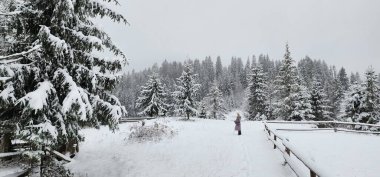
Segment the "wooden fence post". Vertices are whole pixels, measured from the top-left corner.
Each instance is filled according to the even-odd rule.
[[[274,135],[274,141],[276,141],[277,137],[278,136]],[[274,149],[276,149],[276,144],[274,142]]]
[[[286,154],[287,153],[290,157],[290,149],[287,147],[285,147]]]
[[[314,171],[310,170],[310,177],[317,177],[316,173]]]

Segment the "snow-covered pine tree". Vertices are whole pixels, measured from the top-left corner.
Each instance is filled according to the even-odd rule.
[[[175,112],[180,115],[186,115],[188,120],[190,117],[190,115],[197,113],[197,112],[196,108],[197,104],[195,100],[200,84],[196,84],[196,75],[194,74],[193,73],[191,64],[185,64],[184,69],[181,76],[177,79],[178,84],[176,86],[176,91],[173,92],[173,97],[175,98],[176,102],[175,108]]]
[[[331,100],[333,115],[333,117],[337,118],[339,116],[340,108],[341,110],[340,105],[341,105],[343,100],[345,96],[345,92],[343,87],[341,84],[341,83],[338,78],[334,78],[332,82],[332,89],[333,87]],[[354,83],[353,85],[355,85]]]
[[[347,91],[350,85],[349,79],[345,70],[346,69],[342,67],[339,71],[338,73],[338,77],[340,84],[345,92],[346,91]]]
[[[258,64],[252,68],[250,74],[249,73],[248,90],[248,104],[247,108],[248,108],[247,112],[249,113],[249,120],[260,120],[263,116],[267,117],[268,105],[267,107],[268,101],[267,96],[267,92],[266,92],[268,88],[266,84],[266,80],[265,75],[260,64]]]
[[[124,17],[106,6],[111,1],[85,0],[65,0],[63,1],[14,1],[11,14],[12,18],[10,26],[13,31],[17,31],[14,42],[10,48],[10,55],[0,57],[1,62],[0,71],[1,77],[7,78],[2,86],[0,95],[0,121],[11,123],[18,127],[12,131],[22,139],[32,143],[37,150],[41,150],[43,146],[57,149],[71,142],[78,142],[84,138],[78,133],[82,125],[93,126],[97,127],[101,124],[107,124],[112,129],[116,129],[120,118],[127,112],[115,96],[109,93],[116,85],[127,62],[125,55],[113,43],[108,34],[96,26],[93,21],[94,17],[109,17],[112,21],[128,23]],[[116,58],[106,58],[98,57],[93,54],[94,50],[101,51],[108,50],[112,52]],[[112,1],[117,4],[116,0]]]
[[[296,99],[290,98],[296,96],[293,91],[297,91],[299,90],[298,79],[296,68],[294,65],[294,60],[291,58],[288,44],[286,44],[286,49],[280,70],[278,75],[276,79],[276,87],[277,97],[276,108],[274,112],[278,119],[288,120],[292,120],[291,116],[294,110],[294,101],[298,99]]]
[[[302,120],[312,120],[314,119],[314,115],[312,113],[311,105],[310,101],[311,99],[310,95],[307,90],[307,87],[302,85],[303,84],[296,84],[292,89],[292,91],[290,95],[290,103],[292,112],[289,118],[291,120],[301,121]]]
[[[217,81],[221,81],[223,74],[223,68],[221,60],[221,58],[219,55],[217,58],[215,69],[215,76]]]
[[[207,118],[207,112],[205,103],[202,101],[199,105],[199,113],[198,117],[201,118]]]
[[[310,92],[311,100],[310,99],[311,103],[312,114],[313,114],[315,118],[313,119],[316,121],[320,121],[331,120],[331,114],[332,114],[330,110],[331,109],[328,103],[327,97],[324,91],[323,87],[321,83],[318,79],[314,78],[312,83],[311,94]]]
[[[364,123],[375,124],[379,122],[380,116],[380,92],[379,87],[377,81],[377,77],[378,77],[375,73],[374,69],[371,67],[366,71],[365,76],[366,80],[363,83],[363,106],[362,105],[363,110],[362,110],[360,115],[358,121]]]
[[[223,113],[225,112],[223,96],[221,91],[219,90],[217,82],[214,82],[207,97],[208,109],[211,114],[212,118],[217,119],[223,119]]]
[[[165,98],[166,100],[166,95],[165,90],[159,78],[158,79],[158,74],[155,73],[150,76],[148,81],[145,86],[141,86],[140,96],[138,97],[136,106],[143,110],[138,114],[140,115],[157,116],[162,116],[166,114],[168,106],[166,103]]]
[[[363,109],[363,103],[364,91],[363,93],[364,88],[360,84],[356,83],[356,84],[351,85],[349,89],[345,94],[344,98],[341,105],[341,113],[339,117],[339,119],[346,121],[353,122],[359,122],[361,113]]]

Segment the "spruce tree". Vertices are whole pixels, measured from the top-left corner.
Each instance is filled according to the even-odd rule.
[[[338,75],[338,77],[340,84],[345,92],[346,91],[347,91],[350,85],[349,79],[346,72],[344,68],[343,67],[339,70]]]
[[[119,119],[127,112],[116,97],[111,94],[111,90],[116,86],[127,62],[125,55],[113,43],[109,35],[94,25],[93,17],[109,17],[112,21],[127,23],[125,17],[102,4],[111,2],[103,2],[83,0],[47,1],[14,1],[12,8],[13,10],[9,27],[16,32],[13,43],[9,50],[9,56],[1,56],[0,77],[8,78],[1,84],[0,111],[0,120],[18,126],[13,131],[18,137],[31,143],[38,151],[45,147],[49,147],[53,149],[64,146],[69,142],[78,142],[84,138],[78,132],[83,125],[98,127],[102,124],[106,124],[113,130],[117,128]],[[95,56],[92,51],[103,51],[108,49],[117,58],[106,58]],[[119,3],[115,0],[112,2]]]
[[[356,84],[351,85],[349,89],[345,94],[344,98],[341,105],[341,115],[340,113],[339,119],[344,120],[342,121],[356,122],[360,122],[361,118],[361,114],[363,109],[363,105],[364,89],[360,84],[356,83]]]
[[[364,123],[375,124],[379,122],[380,110],[380,92],[379,87],[377,81],[378,76],[375,73],[375,72],[371,66],[366,72],[365,75],[366,80],[363,84],[364,93],[363,94],[363,109],[358,121]]]
[[[161,82],[156,73],[155,73],[150,76],[148,81],[145,86],[142,86],[140,94],[136,102],[137,102],[136,106],[143,110],[138,114],[140,115],[157,116],[162,116],[166,114],[168,106],[166,103],[166,95],[165,90]]]
[[[342,104],[342,113],[340,116],[340,118],[348,121],[364,123],[375,124],[379,122],[380,110],[380,100],[379,87],[377,84],[377,76],[372,68],[370,68],[366,71],[365,76],[366,80],[361,84],[356,83],[350,87],[349,91],[345,94],[345,98]]]
[[[310,95],[311,97],[311,105],[312,113],[314,116],[315,117],[314,120],[319,121],[331,120],[331,117],[330,106],[328,106],[328,102],[327,97],[325,93],[321,83],[318,79],[314,78],[314,79],[312,83],[312,87]]]
[[[200,86],[201,85],[196,83],[196,75],[194,74],[193,73],[191,64],[185,64],[184,69],[181,76],[177,79],[176,91],[173,92],[173,97],[175,98],[176,102],[175,108],[175,112],[181,115],[185,114],[188,120],[190,117],[190,115],[194,114],[197,112],[196,108],[197,104],[195,99],[198,93],[197,93]]]
[[[314,119],[314,115],[312,113],[311,105],[310,101],[311,99],[310,95],[307,90],[307,87],[300,84],[296,84],[292,89],[292,91],[289,98],[290,108],[292,110],[290,116],[289,115],[289,120],[301,121],[302,120],[312,120]]]
[[[216,62],[215,70],[216,74],[215,72],[215,76],[218,82],[219,81],[220,81],[223,75],[223,68],[221,60],[221,58],[222,57],[218,56]]]
[[[206,108],[207,110],[205,103],[202,101],[199,106],[199,113],[198,117],[201,118],[207,118],[207,112]]]
[[[223,114],[225,110],[224,106],[224,102],[222,92],[219,90],[218,85],[215,81],[211,88],[207,98],[207,100],[209,112],[211,112],[211,116],[215,119],[221,119],[223,118]]]
[[[264,117],[267,117],[268,106],[267,105],[267,90],[268,88],[265,82],[266,80],[265,75],[260,64],[254,66],[251,71],[249,75],[248,98],[248,108],[247,112],[249,113],[249,120],[258,120]]]
[[[278,75],[276,79],[276,87],[278,99],[276,105],[277,105],[275,111],[274,111],[277,117],[284,120],[291,120],[291,116],[293,111],[294,105],[293,101],[295,100],[290,98],[295,96],[293,92],[299,89],[298,82],[298,76],[296,71],[296,67],[294,65],[294,60],[291,58],[288,44],[286,44],[286,49],[280,70]]]

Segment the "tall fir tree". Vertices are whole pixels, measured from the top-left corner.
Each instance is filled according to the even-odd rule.
[[[200,101],[199,108],[199,112],[198,117],[201,118],[207,118],[207,111],[206,104],[202,101],[201,103]]]
[[[266,92],[268,88],[266,84],[266,80],[265,75],[260,64],[254,66],[251,71],[249,75],[248,98],[248,104],[247,108],[248,108],[247,112],[249,113],[249,120],[256,120],[267,119],[268,104],[267,93],[268,92]]]
[[[208,108],[210,113],[211,113],[212,118],[217,119],[223,119],[223,113],[225,112],[223,96],[222,92],[219,90],[217,82],[214,82],[207,97]]]
[[[351,85],[349,89],[345,94],[344,98],[341,105],[341,113],[338,118],[344,121],[355,122],[360,122],[361,118],[361,114],[363,109],[363,101],[364,91],[363,93],[364,88],[360,84],[356,83],[356,84]]]
[[[294,86],[289,98],[290,100],[290,104],[292,112],[291,113],[289,117],[289,120],[301,121],[302,120],[312,120],[314,119],[314,115],[312,113],[312,108],[310,100],[311,100],[311,97],[307,90],[307,87],[300,84]]]
[[[221,58],[222,57],[218,56],[216,62],[215,70],[216,74],[215,72],[215,76],[218,82],[219,81],[220,81],[223,75],[223,67],[222,63]]]
[[[319,121],[331,120],[332,119],[331,114],[332,114],[330,110],[331,110],[330,106],[328,105],[328,101],[322,85],[320,81],[316,78],[315,77],[312,83],[312,87],[310,95],[311,97],[311,105],[312,113],[314,116],[314,120]]]
[[[361,122],[365,123],[374,124],[378,123],[380,118],[380,92],[379,87],[377,81],[378,77],[375,73],[374,69],[371,67],[366,71],[365,76],[366,80],[364,81],[363,86],[364,91],[363,96],[363,109],[358,121]]]
[[[296,67],[294,65],[294,60],[291,58],[288,44],[286,44],[286,48],[283,61],[278,75],[276,79],[276,85],[277,99],[276,108],[274,111],[278,119],[279,118],[285,120],[292,120],[291,116],[294,110],[294,99],[291,99],[291,97],[295,97],[294,92],[295,91],[299,89],[298,80],[298,76],[296,71]]]
[[[345,70],[346,69],[342,67],[339,71],[338,73],[338,77],[340,84],[345,92],[346,91],[347,91],[350,85],[349,79]]]
[[[177,80],[178,84],[176,87],[176,91],[173,92],[173,97],[175,98],[176,102],[176,107],[175,112],[181,115],[185,114],[188,120],[190,117],[190,115],[197,113],[197,112],[196,108],[197,104],[195,99],[198,93],[197,93],[201,85],[196,83],[196,75],[194,74],[193,73],[191,64],[185,64],[183,73],[182,74]]]
[[[166,103],[166,98],[167,94],[166,93],[164,87],[161,82],[156,73],[155,73],[150,76],[150,77],[148,81],[145,86],[142,86],[141,90],[140,95],[136,102],[138,103],[135,105],[143,111],[138,114],[142,115],[155,116],[164,116],[167,112],[168,105]]]
[[[127,23],[126,19],[121,15],[108,8],[98,1],[76,0],[67,0],[63,1],[14,1],[12,8],[13,9],[12,18],[9,25],[13,31],[17,31],[14,37],[14,41],[9,50],[10,55],[1,57],[2,63],[0,67],[1,77],[7,77],[1,89],[0,118],[2,122],[8,122],[19,128],[12,131],[20,138],[31,143],[35,149],[40,150],[44,147],[49,147],[53,149],[64,146],[70,142],[78,142],[84,138],[78,133],[83,125],[99,127],[100,124],[107,124],[112,129],[116,129],[120,118],[127,112],[116,97],[109,92],[117,85],[127,61],[125,55],[113,43],[108,34],[94,25],[93,21],[94,17],[109,17],[112,21]],[[93,51],[102,51],[108,50],[115,55],[115,59],[94,56]]]

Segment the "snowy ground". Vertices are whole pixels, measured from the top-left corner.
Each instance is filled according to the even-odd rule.
[[[133,124],[120,124],[120,130],[114,133],[109,132],[107,128],[102,127],[100,130],[87,129],[82,132],[86,135],[86,140],[81,146],[80,153],[75,157],[75,161],[67,165],[73,172],[82,176],[101,177],[107,176],[150,177],[187,177],[185,176],[207,177],[296,177],[288,166],[282,166],[283,159],[280,153],[272,148],[271,142],[267,139],[261,122],[242,122],[242,136],[238,136],[234,130],[234,125],[233,120],[237,113],[235,112],[228,115],[227,120],[214,120],[192,119],[196,121],[179,121],[175,118],[166,118],[170,120],[167,124],[178,130],[178,134],[172,138],[163,140],[159,142],[136,143],[125,140],[129,134],[129,127]]]

